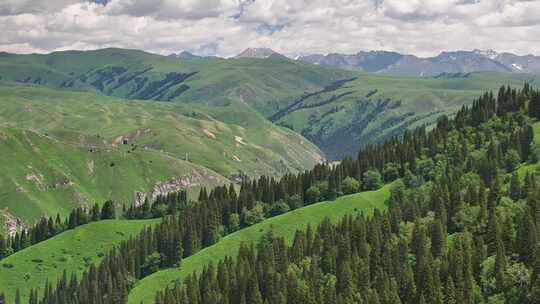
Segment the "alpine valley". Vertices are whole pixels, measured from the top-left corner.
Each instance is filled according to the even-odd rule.
[[[248,304],[317,303],[536,303],[540,297],[540,184],[538,177],[540,152],[540,57],[483,51],[454,51],[427,58],[386,51],[371,51],[354,54],[313,54],[291,58],[266,48],[250,48],[231,58],[195,55],[186,51],[166,56],[133,49],[107,48],[97,50],[26,54],[0,52],[0,304],[110,304],[133,303],[186,304],[243,303]]]

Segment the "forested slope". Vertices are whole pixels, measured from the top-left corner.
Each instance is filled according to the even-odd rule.
[[[367,215],[373,213],[374,209],[386,210],[385,202],[390,193],[390,184],[386,186],[378,190],[358,193],[341,197],[334,201],[327,201],[318,203],[305,207],[271,218],[252,226],[226,236],[217,243],[183,260],[181,267],[157,272],[139,282],[130,293],[128,303],[154,303],[156,293],[166,286],[171,286],[175,282],[180,282],[194,272],[201,272],[203,268],[211,262],[215,262],[228,256],[234,256],[243,242],[247,245],[256,243],[265,235],[269,233],[282,237],[288,242],[292,241],[297,230],[303,230],[309,225],[315,227],[328,217],[334,221],[340,220],[343,215],[363,212]]]
[[[427,134],[421,130],[404,136],[401,152],[407,165],[401,182],[391,192],[387,212],[370,217],[360,214],[355,217],[345,217],[336,226],[326,221],[316,229],[296,232],[292,246],[279,235],[268,235],[255,247],[240,248],[237,258],[226,258],[208,265],[201,273],[186,277],[173,288],[160,293],[155,299],[156,303],[402,303],[537,303],[540,289],[538,219],[540,187],[535,172],[528,172],[523,179],[517,172],[521,162],[538,163],[538,153],[533,140],[535,135],[531,120],[523,112],[528,103],[528,113],[535,119],[540,118],[540,92],[531,92],[527,86],[523,91],[501,90],[496,98],[487,94],[475,102],[472,107],[460,109],[454,120],[439,119],[435,130]],[[382,153],[379,159],[385,166],[391,154]]]

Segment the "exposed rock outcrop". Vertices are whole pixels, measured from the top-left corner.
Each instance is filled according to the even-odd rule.
[[[2,210],[4,211],[0,211],[0,212],[4,218],[5,225],[6,231],[9,236],[14,236],[17,232],[18,231],[25,229],[27,229],[26,225],[23,223],[21,219],[16,217],[8,212],[7,210]]]
[[[133,193],[135,194],[134,195],[133,199],[134,203],[134,206],[137,207],[141,206],[144,202],[147,196],[146,197],[146,193],[137,191]]]
[[[186,175],[178,177],[174,177],[164,182],[159,182],[155,184],[149,194],[142,192],[138,191],[134,192],[133,197],[133,202],[135,206],[139,206],[143,204],[146,199],[150,200],[152,202],[156,200],[158,196],[167,195],[167,194],[179,191],[183,189],[200,185],[201,181],[201,174],[194,171],[192,175]]]
[[[155,184],[152,190],[151,195],[151,200],[153,201],[159,196],[178,191],[184,188],[191,187],[198,185],[200,183],[196,179],[190,176],[182,176],[180,177],[174,177],[169,180],[165,182]]]
[[[61,181],[54,184],[54,188],[57,189],[61,188],[64,189],[69,188],[73,186],[73,182],[71,180],[65,179]]]
[[[27,174],[25,178],[26,178],[27,181],[35,182],[34,183],[38,188],[41,191],[45,191],[46,189],[45,185],[44,184],[44,178],[42,174],[38,174],[32,173],[31,174]]]

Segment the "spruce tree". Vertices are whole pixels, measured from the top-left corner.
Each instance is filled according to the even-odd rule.
[[[116,208],[114,202],[110,200],[107,200],[102,207],[101,212],[101,218],[102,220],[107,219],[115,219],[116,217]]]
[[[21,289],[17,288],[16,293],[15,300],[15,304],[22,304],[20,290]]]
[[[519,227],[517,237],[517,251],[519,255],[521,261],[528,265],[532,264],[534,260],[536,247],[538,243],[537,232],[535,224],[529,212],[524,212],[524,213],[518,227]]]
[[[521,188],[521,183],[518,175],[515,171],[512,175],[510,182],[509,189],[509,195],[513,200],[517,200],[521,198],[522,197]]]
[[[506,257],[503,242],[497,238],[496,245],[495,268],[494,267],[496,284],[497,291],[502,292],[505,290],[506,282],[505,274],[506,270]]]

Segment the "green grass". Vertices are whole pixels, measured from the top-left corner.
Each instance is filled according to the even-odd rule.
[[[67,214],[73,207],[83,204],[101,203],[110,198],[131,204],[134,191],[149,192],[156,183],[168,180],[172,177],[189,176],[196,185],[217,186],[228,182],[229,176],[241,171],[251,176],[266,175],[279,176],[288,172],[296,172],[311,168],[322,159],[320,150],[302,137],[289,130],[275,126],[247,107],[210,107],[160,102],[130,101],[90,92],[79,92],[55,90],[42,87],[0,82],[0,133],[0,154],[4,157],[0,167],[0,212],[8,212],[30,223],[42,215]],[[122,145],[118,139],[124,136],[129,137],[129,145]],[[60,184],[67,180],[70,186],[64,187]],[[229,117],[229,122],[222,122],[221,117]],[[183,161],[187,154],[189,161]],[[193,192],[199,191],[195,186]]]
[[[123,99],[113,98],[94,93],[75,92],[46,89],[41,87],[17,85],[11,83],[0,87],[3,105],[0,109],[0,125],[31,129],[49,134],[63,141],[69,141],[84,145],[110,145],[121,136],[128,136],[133,144],[148,149],[165,152],[174,157],[183,159],[187,154],[192,162],[209,168],[225,176],[235,173],[241,170],[252,176],[263,174],[276,175],[308,169],[321,160],[321,153],[313,144],[289,130],[274,126],[257,113],[245,106],[209,107],[161,102],[127,101]],[[244,145],[235,140],[236,136],[243,138]]]
[[[211,262],[216,262],[227,256],[235,256],[242,242],[257,242],[268,229],[272,229],[275,235],[283,237],[290,243],[296,230],[304,230],[308,224],[315,226],[328,216],[333,222],[337,221],[347,214],[363,211],[370,215],[374,208],[385,209],[385,202],[389,195],[391,185],[387,185],[376,191],[365,192],[341,197],[335,201],[317,203],[264,221],[260,223],[226,236],[214,245],[204,249],[194,255],[183,260],[181,268],[177,269],[168,269],[160,271],[140,281],[130,294],[128,303],[138,304],[142,303],[153,303],[156,292],[163,289],[172,283],[180,281],[195,271],[200,272],[203,267]]]
[[[175,176],[190,176],[194,186],[187,191],[197,196],[200,185],[215,186],[226,183],[227,179],[206,168],[153,151],[137,150],[128,152],[127,148],[93,148],[91,152],[89,147],[73,144],[67,144],[37,133],[16,129],[0,128],[0,154],[3,158],[0,168],[0,215],[9,214],[23,219],[27,224],[31,224],[43,215],[54,216],[59,213],[64,217],[73,209],[82,205],[91,206],[96,203],[101,204],[108,199],[112,199],[119,203],[131,204],[134,191],[149,192],[157,181],[165,181]]]
[[[362,145],[384,140],[391,136],[400,134],[407,128],[411,129],[425,124],[432,125],[440,114],[451,115],[463,105],[468,104],[486,91],[496,90],[502,85],[522,86],[526,81],[536,81],[529,75],[486,73],[472,73],[466,77],[454,78],[426,78],[404,77],[365,73],[355,73],[356,79],[345,83],[342,87],[326,92],[322,92],[304,100],[275,121],[279,124],[287,126],[315,142],[332,159],[339,159],[348,155],[354,155]]]
[[[190,88],[174,100],[211,105],[223,105],[235,101],[245,102],[262,113],[271,113],[275,102],[293,98],[306,91],[315,90],[332,81],[350,74],[344,71],[324,69],[316,66],[284,59],[259,60],[250,58],[226,60],[222,59],[189,60],[155,55],[140,51],[111,48],[85,52],[73,51],[52,53],[48,55],[21,55],[5,54],[0,56],[0,76],[5,80],[36,83],[55,88],[98,90],[108,95],[124,97],[132,97],[148,88],[150,82],[164,79],[168,73],[197,73],[183,82]],[[168,93],[175,91],[181,84],[166,88]],[[111,73],[111,67],[123,69],[122,73]],[[137,83],[145,79],[145,88],[137,87]]]
[[[136,235],[145,227],[159,223],[159,220],[139,220],[135,221],[119,220],[108,220],[91,223],[66,232],[16,253],[0,261],[0,291],[5,292],[9,303],[13,303],[17,288],[20,289],[23,302],[28,298],[28,294],[31,288],[37,288],[41,291],[47,280],[53,283],[62,276],[64,269],[68,274],[75,272],[79,275],[88,268],[89,263],[98,263],[104,254],[108,253],[111,249],[122,241]]]

